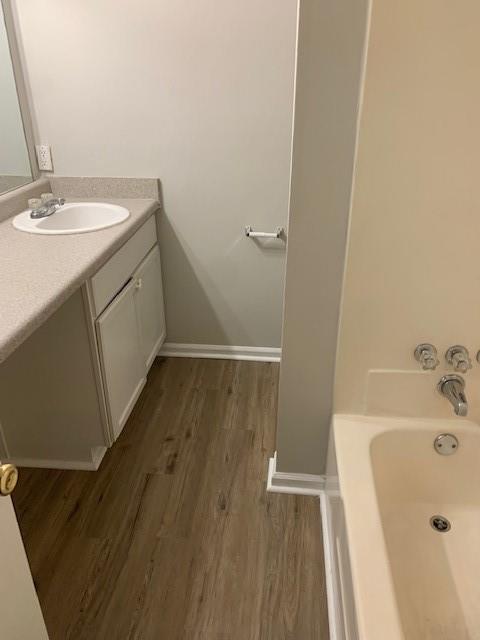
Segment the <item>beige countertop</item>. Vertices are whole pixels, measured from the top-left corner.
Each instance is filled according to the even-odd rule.
[[[129,218],[118,225],[89,233],[66,235],[43,235],[27,233],[14,229],[11,217],[0,223],[0,363],[4,360],[52,314],[61,306],[64,301],[105,263],[160,206],[159,202],[153,199],[83,198],[67,198],[67,201],[87,201],[108,202],[126,207],[130,212]]]

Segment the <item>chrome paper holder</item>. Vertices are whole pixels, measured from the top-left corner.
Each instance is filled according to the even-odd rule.
[[[277,227],[276,231],[272,232],[268,232],[254,231],[250,225],[245,227],[245,236],[253,238],[274,238],[278,239],[283,235],[284,231],[283,227]]]

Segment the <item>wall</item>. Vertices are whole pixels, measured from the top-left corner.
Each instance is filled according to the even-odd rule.
[[[67,0],[21,0],[17,9],[39,138],[52,146],[56,175],[161,177],[165,208],[161,237],[167,311],[168,338],[170,342],[280,347],[285,251],[284,244],[276,242],[263,246],[243,236],[246,223],[267,230],[286,224],[288,208],[297,0],[178,0],[172,1]]]
[[[31,172],[22,123],[10,55],[9,47],[4,22],[2,5],[0,4],[0,134],[0,191],[2,191],[2,176],[30,176]]]
[[[361,124],[339,347],[336,392],[336,410],[340,412],[372,412],[445,417],[453,415],[451,407],[435,390],[437,381],[446,369],[444,364],[432,374],[420,373],[412,354],[416,343],[431,341],[440,349],[441,361],[448,346],[459,343],[468,347],[473,356],[480,347],[480,301],[478,294],[480,271],[478,232],[480,216],[479,174],[480,160],[480,43],[478,32],[480,5],[474,0],[452,3],[434,0],[374,1]],[[479,419],[480,367],[476,362],[466,377],[472,418]]]
[[[352,178],[361,69],[367,18],[367,0],[342,0],[319,2],[315,0],[301,0],[300,8],[292,183],[289,228],[289,241],[284,318],[283,355],[281,367],[277,439],[277,471],[320,474],[324,468],[333,395],[333,385],[339,309]]]

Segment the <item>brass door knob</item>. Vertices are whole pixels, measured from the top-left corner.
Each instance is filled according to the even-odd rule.
[[[11,464],[4,464],[0,466],[0,495],[6,496],[11,494],[15,488],[17,484],[18,478],[18,471],[15,465]]]

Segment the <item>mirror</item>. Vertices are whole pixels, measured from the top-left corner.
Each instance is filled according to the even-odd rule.
[[[8,6],[2,2],[0,6],[0,193],[9,191],[32,181],[33,177],[18,94],[11,54],[16,55],[14,43],[8,39],[6,22]]]

